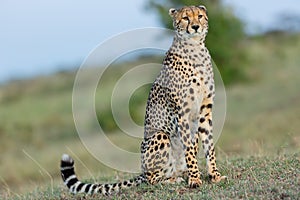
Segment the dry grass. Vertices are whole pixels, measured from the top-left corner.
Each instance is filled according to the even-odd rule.
[[[220,169],[222,173],[228,175],[228,180],[224,182],[216,184],[211,184],[205,175],[203,185],[198,189],[192,189],[188,188],[186,183],[171,185],[166,184],[150,185],[144,184],[138,187],[127,190],[123,190],[116,194],[110,196],[96,195],[73,195],[69,194],[66,188],[57,185],[53,188],[38,187],[32,192],[18,197],[14,196],[6,196],[15,199],[87,199],[144,199],[198,199],[298,199],[300,195],[300,159],[299,154],[288,155],[284,154],[270,157],[251,157],[227,158],[219,162]],[[106,177],[101,176],[98,182],[104,182],[123,179],[131,176],[119,174],[118,179],[116,176]]]

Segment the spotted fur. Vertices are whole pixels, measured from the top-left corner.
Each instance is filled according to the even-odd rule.
[[[165,57],[161,71],[152,86],[148,99],[146,110],[144,128],[144,139],[141,145],[142,174],[131,180],[113,184],[89,184],[83,183],[77,179],[74,170],[74,162],[71,157],[67,155],[63,155],[61,162],[61,172],[64,182],[72,193],[78,193],[83,192],[91,194],[96,193],[109,194],[120,189],[135,186],[144,183],[155,184],[161,182],[178,182],[187,178],[189,187],[197,187],[201,185],[200,173],[197,162],[198,144],[200,142],[204,150],[209,178],[213,182],[218,182],[226,178],[219,173],[216,164],[216,159],[213,140],[212,111],[215,92],[213,73],[210,54],[205,46],[205,38],[208,32],[208,18],[205,6],[190,6],[179,9],[170,9],[169,14],[173,18],[173,22],[176,33],[172,44]]]

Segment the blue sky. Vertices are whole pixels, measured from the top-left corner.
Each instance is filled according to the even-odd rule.
[[[145,11],[145,0],[111,1],[90,0],[86,1],[56,0],[28,0],[24,1],[10,0],[0,0],[0,7],[0,82],[13,79],[51,73],[64,68],[69,68],[75,65],[79,65],[94,47],[108,38],[114,35],[134,28],[153,27],[161,26],[158,21],[154,13]],[[280,13],[284,12],[295,13],[300,13],[300,0],[286,0],[279,3],[270,0],[262,1],[254,0],[250,1],[232,0],[225,0],[225,3],[232,5],[235,9],[236,14],[249,24],[248,29],[256,29],[263,27],[269,26],[278,19]]]

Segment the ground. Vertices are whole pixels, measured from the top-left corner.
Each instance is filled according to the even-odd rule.
[[[219,163],[220,171],[228,176],[228,181],[215,184],[209,183],[208,177],[204,177],[204,183],[200,188],[194,189],[187,188],[185,183],[172,185],[156,184],[158,185],[141,185],[140,187],[122,191],[109,197],[98,195],[91,196],[85,195],[78,195],[74,196],[68,193],[67,189],[61,184],[54,187],[52,192],[51,187],[45,188],[38,188],[30,194],[19,196],[23,199],[87,199],[146,199],[204,199],[298,199],[300,196],[300,154],[282,154],[277,156],[247,157],[242,157],[230,158],[222,154],[223,158]],[[100,178],[99,181],[107,181],[117,179],[113,175],[112,177]],[[130,177],[131,175],[118,174],[117,177],[122,178]],[[202,164],[204,164],[204,159]]]

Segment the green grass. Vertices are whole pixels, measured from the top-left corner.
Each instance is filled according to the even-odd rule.
[[[229,182],[215,185],[204,183],[200,190],[188,190],[185,185],[171,186],[145,186],[133,191],[125,191],[115,198],[145,194],[157,199],[167,191],[169,196],[181,194],[186,197],[199,194],[213,198],[238,198],[238,194],[247,199],[253,196],[260,198],[267,197],[276,199],[290,195],[292,200],[299,191],[295,186],[299,186],[300,120],[299,115],[300,111],[299,78],[300,70],[299,65],[300,35],[292,36],[268,36],[249,39],[247,46],[251,63],[245,67],[252,81],[236,84],[226,88],[227,102],[227,114],[225,124],[217,145],[219,164],[222,171],[230,177]],[[81,159],[89,169],[77,162],[77,172],[83,177],[99,176],[99,181],[104,181],[103,176],[110,182],[116,179],[116,172],[100,163],[90,154],[81,142],[76,131],[72,114],[72,88],[76,72],[65,72],[45,77],[40,77],[30,80],[15,81],[0,87],[0,192],[3,198],[17,198],[16,194],[21,195],[23,199],[34,199],[43,195],[49,199],[56,199],[64,195],[71,199],[62,185],[59,174],[59,161],[62,153],[68,153]],[[100,122],[107,124],[108,136],[113,143],[120,147],[130,151],[139,152],[140,140],[127,136],[115,128],[115,124],[110,120],[110,96],[114,81],[130,68],[130,63],[123,65],[108,71],[103,81],[104,85],[96,94],[96,108]],[[131,115],[137,123],[141,123],[144,112],[143,105],[147,96],[144,87],[137,90],[130,100]],[[288,176],[286,171],[287,181],[283,178],[271,179],[290,166],[298,172],[295,177]],[[96,132],[91,132],[86,134],[92,141],[99,137]],[[241,170],[242,178],[234,178],[236,173],[244,164],[245,171]],[[266,185],[278,188],[268,190]],[[51,190],[51,182],[54,187],[54,194]],[[219,190],[225,196],[219,196]],[[146,61],[136,61],[134,66],[140,62]],[[255,182],[254,176],[260,182]],[[29,190],[34,193],[28,195]],[[87,127],[90,121],[86,121]],[[290,186],[291,181],[295,184]]]
[[[52,188],[37,188],[33,192],[13,198],[30,199],[117,199],[298,199],[300,196],[300,154],[282,154],[282,155],[262,157],[246,157],[224,158],[219,164],[220,171],[228,176],[228,180],[217,184],[213,184],[209,182],[207,177],[203,175],[203,184],[200,188],[194,189],[188,188],[186,183],[174,184],[143,185],[126,190],[121,190],[119,193],[113,194],[109,197],[101,195],[73,195],[69,194],[66,188],[62,184],[56,185]],[[98,179],[100,183],[132,177],[131,175],[118,174],[118,179],[114,176],[103,178],[103,176]],[[202,167],[202,171],[206,170]],[[201,166],[204,166],[203,162]]]

